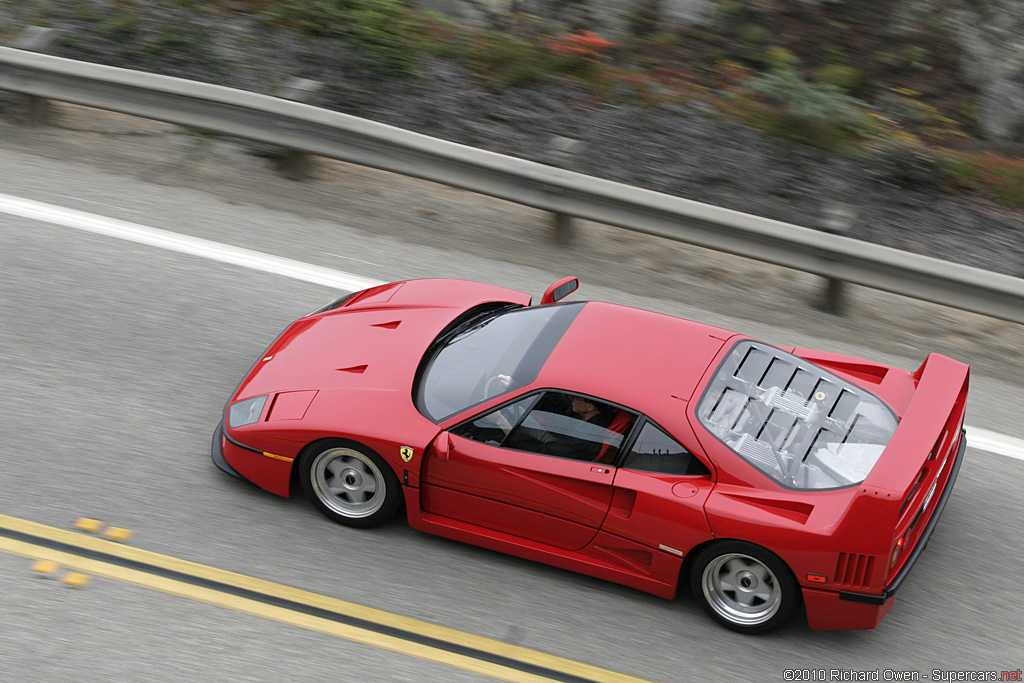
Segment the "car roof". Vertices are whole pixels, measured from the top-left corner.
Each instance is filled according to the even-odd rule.
[[[554,350],[538,376],[534,386],[567,389],[603,398],[646,413],[656,420],[662,415],[679,415],[680,400],[688,401],[711,363],[726,342],[738,335],[717,327],[635,308],[602,302],[587,302]]]

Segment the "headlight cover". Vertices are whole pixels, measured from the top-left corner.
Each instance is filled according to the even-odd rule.
[[[236,428],[251,424],[258,422],[268,397],[268,395],[264,395],[243,400],[230,405],[228,412],[228,423],[231,428]]]

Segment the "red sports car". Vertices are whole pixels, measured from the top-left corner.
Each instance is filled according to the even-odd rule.
[[[573,277],[554,284],[535,307],[528,295],[490,285],[443,279],[398,282],[356,292],[296,321],[266,350],[233,393],[213,439],[213,459],[220,468],[285,497],[298,485],[322,514],[345,525],[367,527],[386,521],[404,504],[410,525],[417,529],[607,579],[672,599],[683,582],[709,616],[735,631],[757,634],[778,626],[804,607],[812,629],[859,629],[875,627],[893,604],[893,596],[925,546],[953,487],[966,445],[962,430],[970,368],[932,353],[915,373],[832,353],[774,346],[708,325],[604,302],[558,302],[579,285]]]

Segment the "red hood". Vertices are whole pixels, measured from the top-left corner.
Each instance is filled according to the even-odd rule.
[[[274,342],[240,386],[232,400],[295,389],[325,389],[351,387],[410,391],[416,369],[425,350],[442,329],[463,312],[479,304],[497,301],[529,304],[530,296],[512,290],[455,280],[417,280],[372,289],[354,298],[354,303],[326,312],[297,320]]]

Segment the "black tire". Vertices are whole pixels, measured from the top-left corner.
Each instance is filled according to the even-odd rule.
[[[392,518],[402,503],[401,486],[391,467],[375,451],[353,442],[333,440],[313,443],[303,451],[298,461],[300,483],[306,496],[314,506],[329,519],[348,526],[365,528],[381,524]]]
[[[771,552],[757,545],[745,541],[729,540],[715,543],[703,549],[694,559],[689,571],[689,581],[693,598],[708,615],[731,630],[746,634],[761,634],[776,628],[792,618],[801,603],[802,597],[799,586],[791,571],[783,561]]]

